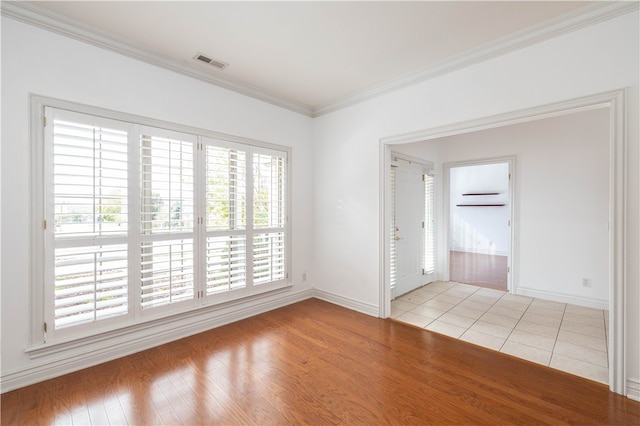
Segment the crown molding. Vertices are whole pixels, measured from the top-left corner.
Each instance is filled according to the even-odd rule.
[[[314,108],[313,118],[357,104],[376,97],[470,66],[553,38],[592,25],[638,10],[640,2],[636,1],[595,1],[595,2],[570,12],[470,50],[457,55],[421,70],[353,94],[335,102]]]
[[[234,80],[213,75],[189,64],[166,58],[144,49],[120,37],[84,24],[60,14],[45,9],[25,1],[1,1],[1,15],[83,42],[108,50],[178,73],[224,88],[249,97],[253,98],[311,117],[313,113],[312,108],[307,105],[272,95],[246,84]]]
[[[310,117],[318,117],[427,80],[503,55],[546,40],[638,10],[640,1],[597,1],[570,12],[476,48],[469,50],[421,70],[352,94],[330,103],[314,107],[270,94],[244,83],[213,75],[192,65],[165,58],[144,49],[118,36],[86,25],[62,15],[23,1],[1,1],[1,15],[114,52],[239,93]]]

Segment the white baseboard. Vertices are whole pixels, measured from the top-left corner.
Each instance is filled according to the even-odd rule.
[[[609,302],[606,300],[564,294],[541,290],[520,287],[513,291],[514,294],[538,298],[563,303],[567,303],[592,308],[605,310],[609,310]]]
[[[353,299],[345,297],[321,290],[315,289],[313,295],[314,297],[349,309],[375,317],[379,317],[379,307],[375,305],[366,303]]]
[[[498,256],[508,256],[508,252],[504,251],[499,251],[487,249],[478,248],[460,247],[450,247],[448,251],[454,251],[463,253],[468,254],[478,254]]]
[[[636,401],[640,401],[640,379],[627,379],[627,387],[626,391],[627,397],[631,399]]]
[[[145,330],[122,335],[83,347],[75,347],[66,351],[43,355],[33,360],[33,364],[26,368],[5,373],[0,378],[0,388],[2,393],[6,392],[66,374],[106,362],[199,333],[313,297],[313,289],[308,289],[294,292],[288,291],[233,305],[233,309],[222,309],[218,311],[207,311],[176,321],[170,325],[166,323],[156,327],[151,327]]]

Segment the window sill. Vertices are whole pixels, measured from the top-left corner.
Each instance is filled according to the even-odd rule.
[[[204,322],[211,325],[208,329],[251,316],[246,311],[259,311],[260,301],[269,302],[268,298],[291,290],[292,284],[285,281],[276,287],[264,288],[258,293],[249,294],[241,298],[198,307],[173,315],[129,325],[87,336],[81,336],[63,339],[30,346],[23,351],[32,359],[36,359],[76,350],[81,348],[83,353],[100,352],[104,350],[104,342],[109,340],[109,347],[116,350],[132,343],[152,339],[157,342],[163,340],[160,336],[177,336],[166,341],[175,340],[189,335],[188,329],[195,327]],[[155,346],[163,342],[148,346]]]

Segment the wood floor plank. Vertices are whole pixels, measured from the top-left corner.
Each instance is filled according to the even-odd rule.
[[[2,425],[47,424],[240,424],[321,424],[325,425],[392,424],[640,424],[640,403],[612,393],[604,385],[391,320],[381,320],[314,299],[310,299],[239,322],[61,377],[2,394]]]

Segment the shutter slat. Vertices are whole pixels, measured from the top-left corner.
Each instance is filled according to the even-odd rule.
[[[246,240],[244,235],[232,235],[228,236],[222,236],[208,237],[206,241],[207,277],[207,281],[206,286],[208,295],[234,289],[246,287]]]
[[[283,232],[277,232],[273,233],[259,234],[254,236],[254,284],[258,285],[273,281],[281,280],[285,278],[285,241]]]
[[[208,145],[205,152],[206,184],[206,231],[221,230],[231,230],[246,229],[246,153],[233,149]]]
[[[192,239],[181,239],[179,240],[151,241],[142,243],[141,248],[142,259],[141,266],[141,293],[143,309],[147,309],[194,298],[194,248]]]
[[[90,247],[59,249],[55,250],[54,312],[56,329],[96,320],[105,317],[102,311],[105,300],[109,300],[108,306],[120,307],[111,314],[126,314],[128,307],[127,250],[126,245],[104,245]]]

